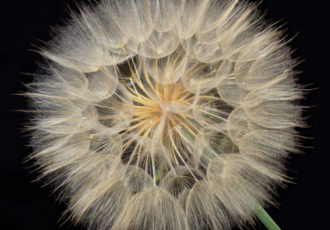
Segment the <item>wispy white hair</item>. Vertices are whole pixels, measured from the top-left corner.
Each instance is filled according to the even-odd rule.
[[[291,58],[291,52],[281,30],[274,25],[267,25],[257,8],[257,4],[235,0],[104,0],[94,6],[83,6],[78,14],[72,13],[72,20],[64,27],[59,28],[58,35],[44,47],[40,48],[40,53],[49,61],[43,68],[44,74],[28,85],[27,95],[31,97],[35,115],[29,128],[33,134],[31,142],[35,152],[31,155],[41,173],[40,178],[46,178],[48,183],[55,184],[60,196],[68,205],[67,216],[77,223],[81,223],[91,229],[158,229],[229,229],[234,226],[244,227],[247,222],[254,223],[257,207],[275,203],[272,197],[276,186],[285,183],[284,163],[288,153],[296,151],[294,127],[302,126],[301,107],[297,103],[303,94],[294,79],[296,60]]]

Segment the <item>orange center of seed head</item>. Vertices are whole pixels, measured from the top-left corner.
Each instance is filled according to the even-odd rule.
[[[178,82],[170,84],[162,84],[152,79],[149,75],[144,66],[142,66],[143,72],[142,76],[136,73],[136,71],[131,71],[132,74],[130,84],[126,84],[126,87],[130,90],[132,99],[134,104],[133,109],[133,125],[129,129],[135,129],[138,135],[145,137],[152,137],[154,129],[162,123],[164,131],[168,128],[181,124],[188,119],[189,115],[187,112],[192,102],[192,98],[193,94],[186,90],[181,82]]]
[[[199,128],[193,113],[193,106],[196,102],[196,95],[185,88],[181,80],[167,84],[163,84],[154,79],[161,79],[160,76],[151,76],[148,72],[144,63],[137,69],[133,61],[133,64],[128,63],[130,70],[129,77],[122,78],[122,82],[130,92],[130,97],[133,102],[132,118],[130,124],[125,131],[120,134],[124,141],[122,159],[129,164],[136,164],[151,174],[156,181],[160,176],[165,167],[166,171],[170,170],[167,165],[169,161],[173,165],[186,165],[187,161],[192,158],[192,153],[187,146],[192,146],[194,140],[199,132]],[[152,164],[152,172],[149,171]]]

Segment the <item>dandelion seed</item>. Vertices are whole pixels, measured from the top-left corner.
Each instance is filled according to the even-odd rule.
[[[273,204],[274,186],[285,183],[284,164],[287,153],[295,151],[295,127],[304,125],[300,116],[301,108],[295,102],[303,97],[293,78],[296,61],[289,57],[291,53],[280,30],[273,26],[267,26],[255,4],[236,0],[139,0],[104,0],[95,6],[82,8],[65,27],[59,29],[59,34],[48,47],[40,48],[40,53],[49,60],[43,77],[36,77],[26,94],[33,99],[32,104],[36,112],[31,127],[34,152],[31,156],[48,182],[56,185],[56,189],[68,205],[67,215],[73,222],[83,224],[88,228],[101,230],[110,229],[229,229],[235,226],[243,227],[248,223],[253,224],[257,215],[265,223],[270,220],[261,207]]]

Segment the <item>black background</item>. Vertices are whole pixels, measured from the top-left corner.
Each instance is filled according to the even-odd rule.
[[[1,1],[1,41],[0,45],[1,59],[0,79],[1,93],[0,132],[1,136],[0,155],[1,162],[0,185],[1,229],[26,230],[80,229],[69,224],[64,224],[61,228],[58,220],[66,207],[55,202],[54,198],[50,196],[50,188],[40,188],[41,183],[30,183],[37,175],[29,173],[28,165],[21,163],[31,150],[25,146],[27,140],[20,131],[26,115],[14,111],[26,107],[26,101],[21,97],[12,95],[23,89],[22,82],[30,82],[30,78],[22,73],[33,73],[37,68],[36,62],[42,60],[38,55],[30,51],[32,44],[38,44],[38,39],[45,40],[50,40],[50,26],[60,25],[63,19],[68,17],[67,10],[68,6],[75,9],[75,3],[71,0],[19,0],[21,1]],[[329,146],[328,113],[329,101],[328,70],[330,65],[329,58],[329,35],[325,35],[329,27],[329,13],[323,1],[277,0],[264,0],[261,5],[262,9],[267,10],[267,18],[277,21],[281,19],[287,22],[288,35],[292,37],[298,33],[290,45],[298,50],[293,55],[305,61],[296,69],[303,71],[298,77],[301,84],[315,83],[310,88],[319,88],[310,92],[306,96],[305,104],[311,106],[305,114],[310,127],[300,131],[303,136],[315,138],[303,140],[303,144],[312,148],[305,148],[305,155],[294,155],[289,161],[289,176],[293,177],[295,184],[289,184],[287,189],[280,189],[278,200],[280,207],[267,210],[278,224],[284,229],[330,229],[327,224],[330,212],[326,209],[329,205]],[[262,225],[258,224],[256,229],[264,229]]]

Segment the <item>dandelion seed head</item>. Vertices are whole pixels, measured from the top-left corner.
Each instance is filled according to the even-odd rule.
[[[253,223],[257,206],[273,204],[274,188],[286,181],[284,162],[289,152],[295,152],[295,127],[304,125],[300,116],[301,108],[296,102],[303,96],[294,79],[294,68],[296,61],[291,58],[291,53],[280,30],[267,24],[257,9],[258,5],[236,0],[178,0],[152,0],[130,1],[105,0],[92,7],[82,7],[79,14],[72,14],[72,20],[64,27],[59,29],[59,35],[46,47],[40,48],[40,52],[49,62],[43,68],[46,73],[30,84],[27,95],[31,97],[35,115],[30,128],[33,134],[31,141],[34,151],[31,156],[48,183],[55,184],[61,198],[68,203],[67,217],[92,229],[228,229],[236,225],[242,227],[248,222]]]

